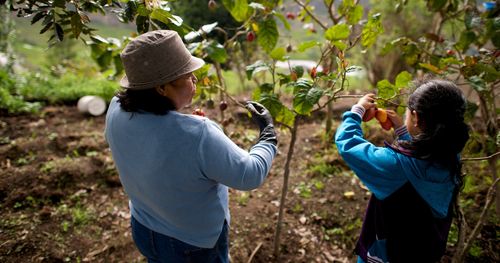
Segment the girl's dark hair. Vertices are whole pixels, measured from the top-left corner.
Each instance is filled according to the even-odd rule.
[[[174,103],[168,98],[159,94],[153,87],[152,89],[136,90],[127,89],[123,89],[118,92],[117,96],[119,100],[121,108],[125,111],[130,112],[137,112],[144,111],[153,113],[159,115],[166,115],[170,111],[175,109]]]
[[[431,162],[445,167],[450,170],[456,185],[454,198],[455,200],[462,185],[461,163],[458,157],[458,155],[463,149],[469,138],[469,128],[464,121],[464,115],[466,108],[466,101],[460,89],[452,82],[444,80],[433,79],[426,80],[418,84],[416,89],[410,96],[408,100],[408,108],[412,111],[416,111],[418,115],[418,125],[422,132],[417,135],[410,141],[398,141],[398,144],[411,152],[414,157],[431,161]]]

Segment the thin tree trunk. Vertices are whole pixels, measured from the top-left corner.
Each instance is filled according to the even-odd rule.
[[[221,85],[221,89],[219,92],[219,96],[220,102],[226,101],[225,100],[223,89],[225,92],[226,90],[225,82],[223,77],[221,68],[220,63],[216,62],[214,64],[216,69],[216,73],[220,84]],[[220,123],[223,123],[224,121],[224,111],[222,110],[220,110]]]
[[[284,174],[282,192],[280,202],[279,212],[277,225],[275,235],[274,244],[274,248],[275,262],[279,262],[280,254],[280,237],[282,225],[284,209],[286,199],[286,195],[288,190],[288,183],[290,171],[290,165],[294,151],[294,146],[296,141],[298,129],[299,116],[296,116],[293,126],[291,130],[291,140],[289,146],[287,157],[284,169]]]

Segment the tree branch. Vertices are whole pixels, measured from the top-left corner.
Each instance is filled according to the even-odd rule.
[[[307,7],[306,4],[303,3],[299,0],[294,0],[298,5],[302,7],[311,18],[325,30],[329,27],[328,26],[323,24]]]
[[[471,157],[467,157],[461,158],[462,163],[463,162],[468,161],[481,161],[490,159],[500,154],[500,152],[497,152],[489,156],[483,157],[474,157],[476,158]]]

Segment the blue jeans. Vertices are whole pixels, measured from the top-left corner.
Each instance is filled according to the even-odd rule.
[[[132,216],[131,219],[132,235],[135,243],[140,252],[147,258],[149,263],[162,263],[166,262],[185,263],[229,263],[228,252],[228,227],[226,222],[225,222],[221,233],[214,247],[212,248],[203,248],[191,245],[171,237],[152,231],[140,223]]]

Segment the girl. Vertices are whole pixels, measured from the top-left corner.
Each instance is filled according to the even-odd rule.
[[[375,94],[367,94],[343,116],[343,122],[336,132],[335,141],[339,152],[345,161],[372,193],[366,212],[361,233],[354,252],[358,255],[358,262],[438,262],[445,251],[447,239],[452,219],[451,207],[455,200],[461,184],[461,166],[459,155],[469,137],[468,126],[463,122],[466,102],[461,91],[451,82],[443,80],[429,80],[420,84],[409,97],[404,124],[401,118],[393,111],[387,110],[388,117],[393,123],[397,140],[391,145],[386,143],[386,147],[378,147],[364,139],[361,127],[361,121],[365,111],[375,107]]]

